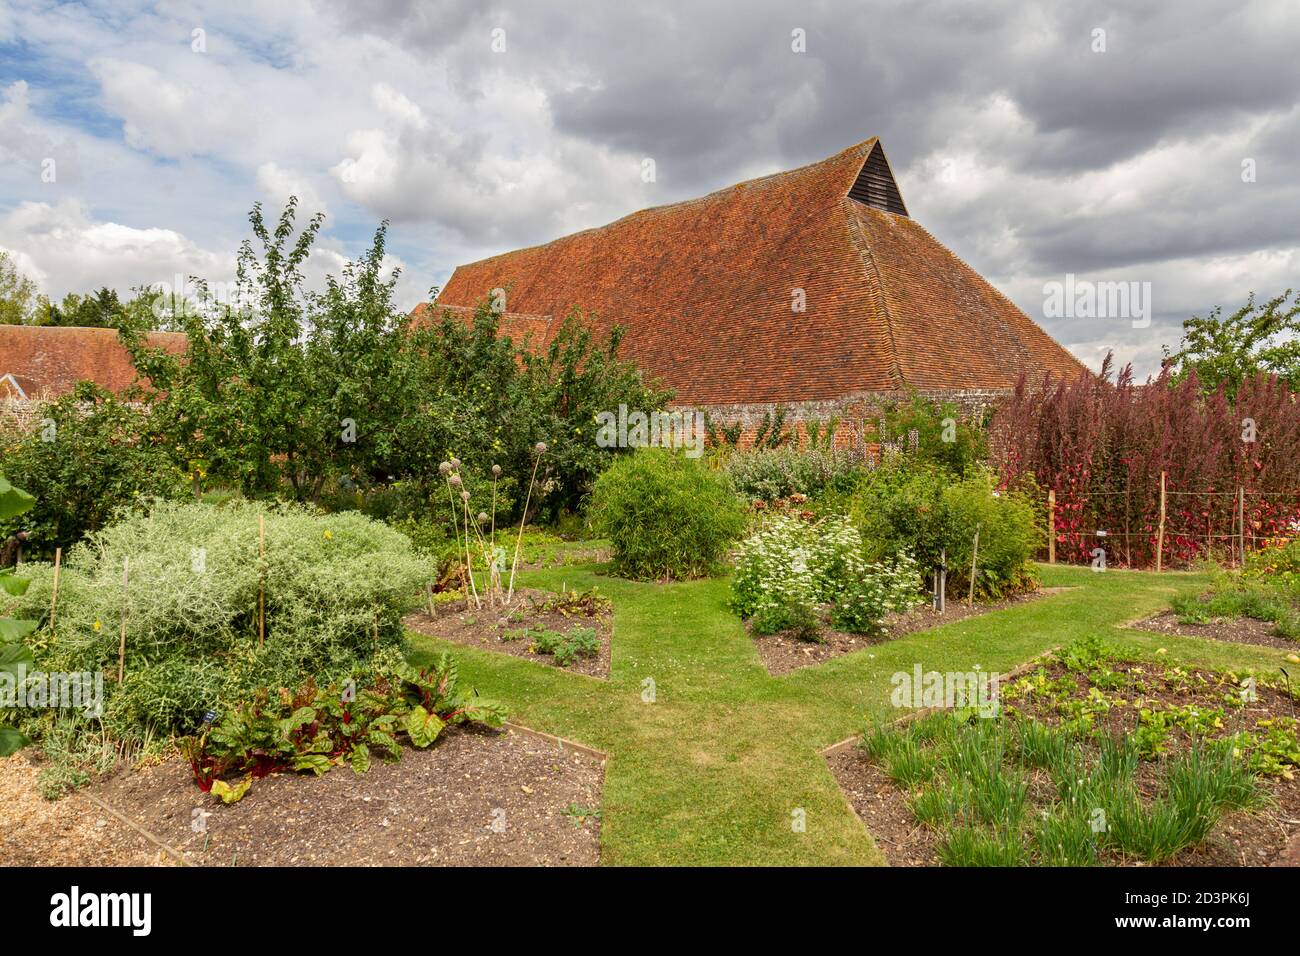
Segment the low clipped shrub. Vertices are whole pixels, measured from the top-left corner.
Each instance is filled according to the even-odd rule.
[[[789,630],[811,640],[817,636],[819,605],[831,604],[831,622],[841,629],[864,634],[878,629],[888,612],[904,610],[914,602],[919,580],[914,562],[904,554],[886,563],[868,563],[863,556],[863,543],[859,532],[844,518],[829,518],[815,524],[780,515],[738,546],[731,607],[750,621],[755,633],[763,634]]]
[[[709,468],[702,459],[692,459],[679,452],[658,448],[643,448],[614,462],[596,481],[589,506],[596,532],[611,542],[614,568],[620,575],[641,580],[694,578],[714,572],[733,542],[743,533],[747,517],[725,474]]]

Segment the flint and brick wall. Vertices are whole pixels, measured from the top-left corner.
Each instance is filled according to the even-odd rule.
[[[874,454],[879,442],[878,423],[886,407],[909,397],[897,392],[866,392],[833,400],[785,403],[785,428],[793,433],[801,444],[805,443],[808,422],[817,422],[823,429],[833,419],[838,419],[835,437],[835,449]],[[716,429],[742,422],[740,447],[750,447],[765,415],[772,417],[781,403],[703,405]],[[912,394],[925,399],[956,404],[963,419],[979,419],[1009,393],[1009,389],[974,389],[966,390],[918,391]]]

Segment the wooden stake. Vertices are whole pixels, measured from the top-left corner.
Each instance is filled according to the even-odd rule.
[[[260,562],[258,618],[259,648],[264,647],[265,629],[265,529],[264,514],[259,514],[258,518],[259,532],[259,554]]]
[[[939,605],[938,609],[942,614],[946,609],[946,549],[941,549],[941,562],[938,574],[938,599]]]
[[[1160,499],[1156,562],[1156,571],[1161,572],[1162,564],[1166,510],[1166,472],[1162,470],[1160,477]]]
[[[973,601],[977,569],[977,561],[979,541],[980,528],[977,524],[977,528],[974,536],[973,545],[971,573],[968,600],[968,604],[973,605]]]
[[[1239,485],[1238,492],[1238,539],[1240,558],[1240,567],[1244,568],[1245,558],[1244,510],[1244,487]]]
[[[1048,503],[1049,521],[1048,525],[1049,535],[1049,564],[1056,564],[1055,533],[1055,508],[1056,504],[1055,489],[1050,489],[1048,495]]]
[[[124,665],[126,638],[129,580],[129,556],[124,558],[123,573],[123,608],[121,618],[119,653],[118,684],[122,684],[124,680]]]
[[[61,547],[56,547],[54,563],[51,604],[50,608],[49,625],[51,633],[55,631],[57,600],[60,580],[61,562]]]

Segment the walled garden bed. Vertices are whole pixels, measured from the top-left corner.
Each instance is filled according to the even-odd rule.
[[[1156,633],[1180,636],[1204,638],[1221,641],[1277,648],[1300,654],[1300,643],[1277,634],[1273,623],[1245,617],[1216,618],[1206,623],[1182,622],[1174,611],[1166,611],[1130,625],[1135,629]]]
[[[831,771],[892,865],[1148,865],[1227,866],[1262,865],[1294,859],[1300,827],[1300,746],[1296,737],[1295,702],[1281,682],[1258,678],[1253,685],[1233,674],[1119,659],[1092,646],[1074,647],[1001,688],[1002,716],[983,720],[944,710],[866,733],[858,747],[837,749],[827,755]]]
[[[901,612],[887,614],[881,631],[876,634],[855,634],[836,630],[824,620],[816,641],[805,639],[790,630],[767,635],[750,632],[759,654],[770,674],[779,676],[801,668],[814,665],[913,633],[1016,606],[1066,590],[1062,588],[1041,588],[1005,600],[971,605],[962,600],[949,599],[943,613],[935,611],[929,603]]]
[[[513,607],[473,607],[460,600],[437,607],[433,616],[426,611],[411,613],[403,620],[408,629],[455,643],[525,658],[594,677],[605,678],[609,674],[612,612],[609,602],[594,590],[557,593],[535,589],[516,591]]]
[[[327,866],[507,865],[583,866],[598,864],[603,760],[518,730],[493,731],[468,725],[449,728],[433,747],[423,750],[406,749],[399,763],[376,762],[361,776],[342,768],[321,777],[283,772],[263,778],[241,801],[227,806],[196,788],[189,767],[179,758],[117,774],[68,799],[97,798],[194,866],[322,865]],[[113,835],[107,839],[138,849],[124,859],[138,863],[141,847],[155,848],[107,812],[91,810]],[[50,845],[36,852],[41,860],[68,855]]]

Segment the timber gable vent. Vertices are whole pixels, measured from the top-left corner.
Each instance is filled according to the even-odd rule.
[[[874,208],[897,215],[908,216],[907,210],[883,150],[878,141],[871,150],[848,194],[850,198]]]

